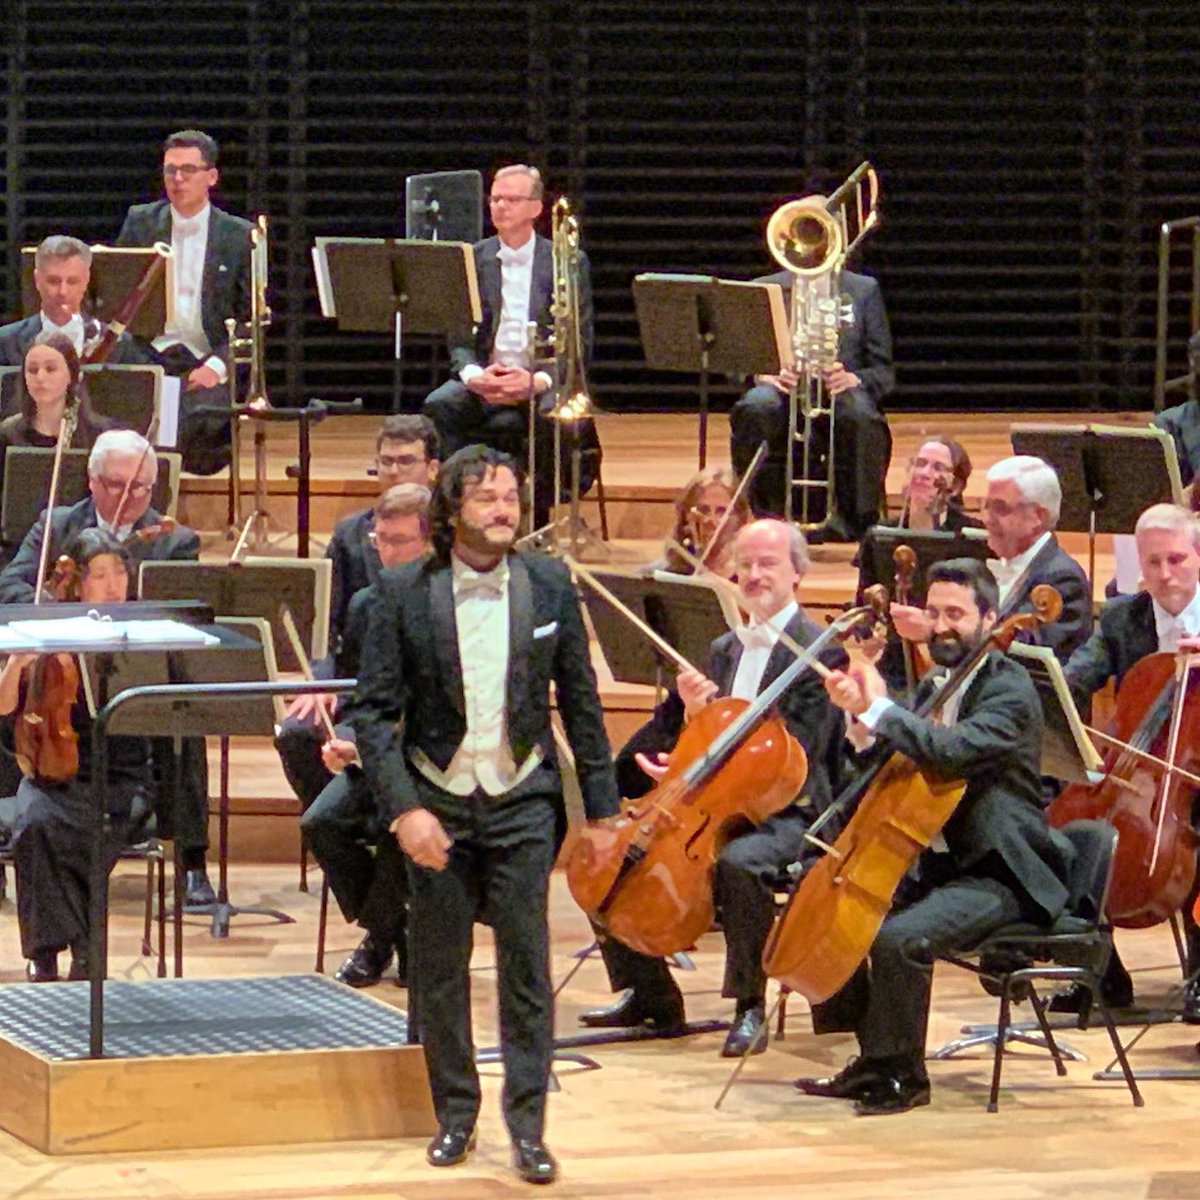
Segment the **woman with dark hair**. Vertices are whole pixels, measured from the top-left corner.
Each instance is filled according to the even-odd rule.
[[[936,436],[923,441],[909,464],[910,472],[904,491],[905,503],[896,524],[903,529],[957,531],[965,527],[982,528],[982,522],[965,514],[962,498],[972,470],[972,463],[964,447],[955,438]]]

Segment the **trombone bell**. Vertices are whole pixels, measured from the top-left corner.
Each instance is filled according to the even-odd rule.
[[[827,273],[844,256],[845,242],[841,222],[826,209],[824,197],[810,196],[783,204],[772,213],[766,228],[767,247],[772,256],[782,267],[796,275],[807,276]]]

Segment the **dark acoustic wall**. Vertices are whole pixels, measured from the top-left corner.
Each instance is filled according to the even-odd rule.
[[[385,235],[402,231],[403,180],[410,173],[533,161],[545,171],[551,191],[576,198],[595,275],[598,337],[592,390],[610,410],[694,406],[694,381],[648,371],[642,362],[629,284],[639,270],[694,271],[746,278],[772,268],[761,242],[765,218],[817,164],[844,171],[869,156],[884,180],[884,223],[863,250],[862,267],[880,277],[893,321],[900,386],[894,408],[1135,409],[1150,405],[1157,228],[1164,219],[1200,212],[1200,15],[1192,3],[958,0],[824,3],[692,0],[441,0],[193,0],[185,5],[128,0],[7,0],[0,32],[8,98],[0,123],[5,188],[0,209],[2,312],[17,316],[17,250],[53,231],[111,240],[128,204],[156,195],[159,142],[169,130],[195,124],[223,143],[220,201],[237,212],[271,216],[271,381],[276,402],[361,395],[379,409],[392,402],[388,339],[340,333],[318,315],[308,251],[316,234]],[[442,349],[416,337],[405,347],[404,406],[413,408],[442,369]],[[1172,271],[1172,373],[1182,370],[1187,323],[1188,255],[1179,252]]]

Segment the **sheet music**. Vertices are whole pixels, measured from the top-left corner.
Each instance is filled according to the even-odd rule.
[[[219,639],[195,627],[174,620],[115,621],[89,616],[12,622],[0,629],[0,652],[17,653],[64,649],[81,652],[91,649],[109,649],[133,644],[140,645],[195,647],[218,645]]]

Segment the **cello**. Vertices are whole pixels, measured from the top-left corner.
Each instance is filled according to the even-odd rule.
[[[805,837],[826,852],[801,876],[772,929],[763,954],[765,972],[816,1004],[828,999],[846,983],[866,957],[882,923],[890,911],[899,882],[951,817],[967,786],[962,780],[937,779],[900,752],[893,752],[826,811]],[[1006,648],[1020,630],[1057,619],[1062,601],[1055,589],[1040,584],[1031,594],[1034,612],[1015,614],[997,623],[978,647],[917,711],[925,718],[937,712],[967,679],[993,646]],[[831,847],[814,837],[827,823],[853,806],[855,810]]]
[[[789,734],[780,717],[768,715],[775,702],[805,669],[826,670],[816,657],[834,640],[876,611],[866,606],[844,612],[752,702],[726,697],[710,702],[687,723],[668,761],[668,774],[615,825],[584,830],[567,864],[568,887],[577,903],[600,927],[631,948],[653,956],[673,954],[692,945],[713,924],[713,880],[716,858],[733,824],[748,821],[757,824],[795,800],[807,776],[807,760],[802,746]]]

